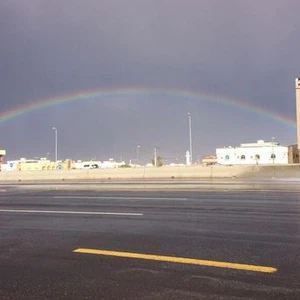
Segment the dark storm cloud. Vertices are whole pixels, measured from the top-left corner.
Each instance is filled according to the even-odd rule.
[[[241,99],[294,117],[294,93],[293,80],[300,72],[297,59],[300,48],[297,17],[298,1],[260,1],[218,0],[196,1],[155,0],[117,1],[42,0],[12,1],[5,0],[0,3],[1,70],[0,68],[1,111],[32,101],[75,91],[105,87],[132,86],[140,86],[187,89],[208,92]],[[146,107],[135,104],[135,114],[143,115],[147,110],[147,115],[155,118],[158,105],[151,103]],[[217,140],[225,144],[230,138],[227,134],[215,132],[215,138],[205,141],[208,150],[218,145]],[[120,146],[117,142],[120,138],[115,131],[108,143],[127,149],[134,143],[142,143],[142,135],[139,142],[124,140]],[[188,104],[176,102],[176,108],[172,104],[173,113],[166,122],[187,112]],[[286,142],[293,142],[293,132],[286,133],[283,129],[280,138]],[[49,123],[60,122],[61,127],[67,122],[54,115],[49,117]],[[245,133],[240,131],[235,138],[238,142],[245,139]],[[126,128],[116,118],[114,127],[122,126],[126,133]],[[87,153],[92,152],[93,146],[78,150]],[[272,135],[274,125],[270,123],[270,128],[263,128]],[[169,109],[171,99],[159,109]],[[7,144],[14,148],[16,144],[7,137]],[[111,116],[104,113],[100,116],[105,120],[110,120]],[[249,129],[249,139],[258,137]],[[70,130],[68,135],[71,140],[77,135]],[[91,134],[98,134],[96,129],[89,129]],[[124,107],[123,114],[131,115]],[[171,142],[164,147],[175,147]],[[184,151],[178,147],[175,152]],[[190,108],[198,110],[193,104]],[[26,126],[35,126],[29,122]],[[144,142],[150,139],[145,137]]]

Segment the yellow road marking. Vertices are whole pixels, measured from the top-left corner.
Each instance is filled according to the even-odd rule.
[[[277,271],[277,268],[271,267],[252,265],[226,262],[203,260],[196,259],[177,257],[146,254],[126,252],[110,251],[106,250],[102,250],[82,248],[79,248],[72,251],[76,253],[92,254],[110,256],[139,259],[159,261],[176,263],[197,265],[204,266],[224,268],[241,270],[248,271],[268,273],[273,273]]]

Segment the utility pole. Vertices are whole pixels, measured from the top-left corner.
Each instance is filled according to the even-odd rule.
[[[157,167],[157,150],[155,146],[154,151],[154,166]]]
[[[276,138],[272,137],[272,155],[273,165],[274,163],[275,156],[274,151],[274,139]]]
[[[58,159],[58,147],[57,132],[57,128],[55,127],[51,128],[55,131],[55,159],[56,163]]]
[[[139,164],[139,150],[140,146],[139,144],[136,148],[136,163]]]
[[[272,137],[272,153],[273,167],[273,180],[275,177],[275,168],[274,161],[275,157],[274,150],[274,139],[276,138]]]
[[[188,113],[189,123],[189,144],[190,160],[191,165],[193,162],[192,145],[192,124],[191,113]]]

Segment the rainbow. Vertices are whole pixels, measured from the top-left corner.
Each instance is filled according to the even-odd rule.
[[[186,90],[174,89],[164,89],[142,88],[117,88],[112,89],[106,89],[82,91],[70,94],[47,98],[18,106],[6,111],[0,112],[0,124],[4,122],[25,114],[52,106],[58,105],[71,102],[84,101],[91,99],[97,99],[118,98],[131,97],[135,96],[140,97],[146,96],[155,97],[170,97],[192,101],[205,101],[238,108],[243,110],[248,111],[291,127],[296,127],[296,123],[295,120],[281,114],[269,110],[265,107],[252,105],[248,102],[222,96],[214,95],[206,93],[200,93]]]

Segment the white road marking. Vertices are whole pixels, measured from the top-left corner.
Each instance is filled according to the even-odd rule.
[[[34,210],[20,210],[4,209],[0,209],[0,214],[1,212],[6,213],[34,213],[53,214],[73,214],[92,215],[108,215],[127,216],[143,216],[143,213],[131,213],[105,212],[99,212],[79,211],[54,211]]]
[[[116,200],[174,200],[181,201],[192,200],[194,199],[182,198],[170,198],[164,197],[160,198],[148,197],[133,197],[109,196],[54,196],[51,198],[60,199],[88,199],[111,200],[115,199]]]

